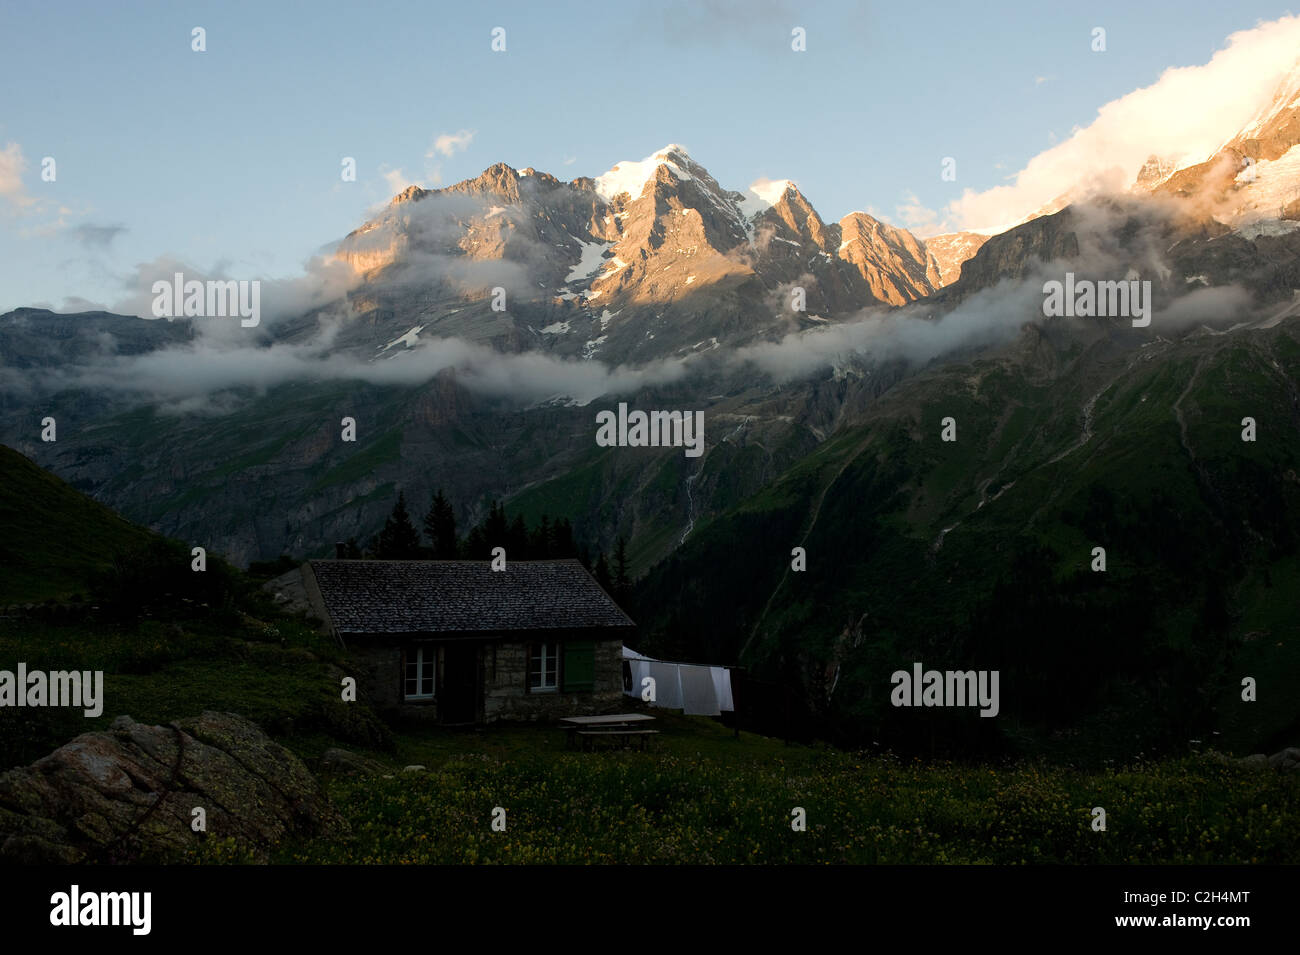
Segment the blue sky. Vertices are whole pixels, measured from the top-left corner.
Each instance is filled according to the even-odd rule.
[[[112,305],[141,264],[164,256],[237,277],[297,275],[308,258],[361,223],[397,180],[446,185],[476,174],[495,161],[535,167],[565,179],[602,173],[621,159],[641,159],[669,142],[681,143],[727,187],[741,189],[758,178],[792,178],[828,221],[858,208],[903,225],[903,206],[941,209],[967,189],[979,192],[1001,185],[1034,157],[1094,121],[1100,106],[1156,81],[1167,68],[1205,64],[1230,34],[1289,12],[1272,3],[804,3],[773,0],[652,3],[70,3],[6,1],[0,10],[0,151],[19,180],[0,181],[0,309],[77,299]],[[438,136],[471,131],[464,147],[432,148]],[[357,182],[339,181],[344,156],[357,159]],[[205,28],[207,52],[191,51],[191,28]],[[807,52],[790,50],[794,26],[807,30]],[[1108,32],[1104,55],[1089,48],[1096,25]],[[491,29],[506,28],[506,52],[491,51]],[[41,159],[57,161],[57,181],[41,182]],[[939,163],[956,157],[957,181],[942,181]]]

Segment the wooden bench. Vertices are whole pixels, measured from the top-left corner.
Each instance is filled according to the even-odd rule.
[[[601,737],[620,738],[625,749],[633,737],[640,737],[641,751],[645,750],[648,737],[659,734],[659,730],[649,729],[635,729],[626,727],[608,726],[577,731],[583,751],[587,750],[589,741],[594,746],[594,738]]]

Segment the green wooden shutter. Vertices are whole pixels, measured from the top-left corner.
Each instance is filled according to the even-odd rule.
[[[563,692],[591,692],[594,688],[594,640],[574,640],[563,643]]]

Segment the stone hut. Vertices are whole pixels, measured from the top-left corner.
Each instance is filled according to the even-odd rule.
[[[614,710],[623,704],[622,645],[636,627],[578,560],[509,561],[504,570],[493,571],[491,561],[430,561],[316,560],[303,565],[303,581],[310,604],[358,664],[356,675],[361,696],[378,710],[450,724],[546,719]]]

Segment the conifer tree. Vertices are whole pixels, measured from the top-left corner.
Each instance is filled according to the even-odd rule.
[[[510,525],[505,545],[508,557],[515,560],[524,560],[533,558],[530,537],[526,523],[522,515],[517,515]]]
[[[457,539],[454,509],[439,488],[423,521],[425,533],[431,545],[433,559],[448,560],[457,558]]]
[[[541,519],[541,523],[531,535],[531,544],[530,551],[532,559],[547,559],[554,556],[551,552],[551,542],[552,527],[548,516],[544,514]]]
[[[593,571],[593,575],[602,588],[608,593],[612,594],[613,586],[610,574],[609,566],[603,551],[599,553]]]
[[[399,492],[398,500],[383,529],[377,537],[374,547],[374,556],[378,559],[418,559],[420,555],[420,539],[407,510],[403,493]]]
[[[614,590],[613,595],[616,601],[621,605],[625,604],[630,595],[631,585],[628,573],[628,564],[626,552],[626,540],[620,535],[616,543],[613,584]]]

